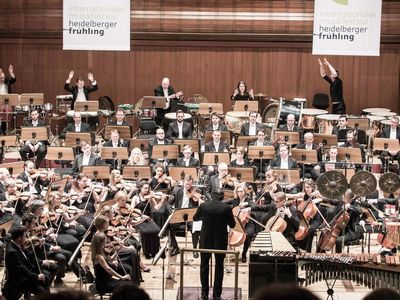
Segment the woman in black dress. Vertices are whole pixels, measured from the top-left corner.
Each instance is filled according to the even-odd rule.
[[[230,165],[233,167],[246,167],[250,166],[250,164],[247,158],[245,157],[246,153],[245,148],[241,146],[238,146],[236,150],[236,159],[232,161],[231,161]]]
[[[247,86],[245,82],[243,81],[239,81],[236,88],[231,97],[232,100],[254,100],[254,94],[253,89],[247,90]]]

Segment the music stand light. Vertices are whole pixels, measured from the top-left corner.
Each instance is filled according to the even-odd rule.
[[[296,131],[285,131],[277,130],[279,131],[275,131],[274,140],[278,142],[279,143],[284,143],[292,145],[295,144],[299,144],[300,142],[300,132]]]
[[[239,135],[236,140],[236,143],[235,148],[240,147],[248,148],[249,147],[249,143],[257,140],[258,137],[256,136],[245,136]]]
[[[127,147],[102,147],[101,154],[102,155],[100,155],[102,159],[116,159],[127,160],[128,158],[128,151]]]
[[[256,168],[254,167],[229,167],[228,169],[228,173],[233,177],[235,177],[241,182],[254,182],[256,177]]]
[[[226,152],[206,152],[204,153],[203,154],[202,164],[203,166],[210,165],[218,165],[218,164],[223,162],[227,164],[228,166],[230,163],[230,153]]]
[[[277,181],[280,183],[285,184],[299,184],[300,182],[300,169],[283,169],[273,168],[273,169],[277,174]]]
[[[183,148],[185,145],[189,145],[194,153],[199,153],[200,151],[200,139],[175,139],[173,142],[173,144],[175,144],[179,145],[179,152],[181,153],[183,152]]]
[[[122,172],[124,178],[136,180],[145,179],[150,179],[152,176],[151,166],[124,166]]]
[[[259,104],[258,101],[251,101],[253,100],[248,101],[236,100],[233,107],[233,111],[245,111],[249,113],[252,111],[254,111],[258,113],[259,108]]]
[[[264,159],[264,160],[268,159],[272,159],[274,158],[276,153],[274,147],[272,146],[255,146],[251,145],[253,146],[249,146],[248,151],[248,158],[251,159]]]
[[[73,147],[64,147],[56,146],[52,146],[47,148],[47,152],[46,157],[47,160],[58,160],[73,161],[74,159],[74,154]]]
[[[1,95],[0,96],[0,105],[5,106],[14,107],[19,105],[20,103],[20,95],[18,94],[3,94]],[[9,112],[10,115],[13,112]],[[4,114],[6,113],[5,111]]]
[[[4,136],[0,136],[0,145],[1,147],[6,146],[6,147],[11,146],[16,146],[17,138],[17,136],[13,135],[6,135]]]
[[[88,178],[93,179],[96,181],[100,179],[107,179],[109,178],[110,170],[110,166],[106,165],[101,165],[97,166],[81,166],[80,173],[81,173],[85,174]]]
[[[143,152],[147,152],[149,149],[149,139],[145,138],[133,138],[129,140],[129,151],[133,151],[131,150],[136,147],[140,149]]]
[[[97,113],[99,109],[99,101],[95,100],[90,100],[86,101],[76,101],[74,105],[74,111],[85,112],[95,112]]]
[[[375,138],[374,141],[373,148],[374,152],[375,150],[386,151],[400,151],[399,139],[381,138]]]
[[[348,118],[348,126],[359,130],[368,131],[369,127],[369,119],[367,118]]]
[[[142,106],[141,108],[151,109],[158,108],[165,108],[167,100],[167,98],[162,96],[144,96],[143,99]]]
[[[178,181],[183,180],[186,175],[191,175],[193,179],[193,181],[198,181],[198,169],[200,168],[192,167],[180,167],[174,166],[169,168],[169,176],[171,176],[174,180]]]
[[[117,130],[119,133],[120,138],[127,140],[132,138],[132,127],[129,125],[106,125],[105,128],[104,139],[109,140],[110,138],[110,132],[113,130]]]
[[[198,114],[203,115],[209,115],[213,113],[214,112],[216,112],[220,114],[223,114],[223,104],[221,103],[199,103],[199,107]]]

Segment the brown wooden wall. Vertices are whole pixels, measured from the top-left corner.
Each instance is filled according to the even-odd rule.
[[[54,101],[55,95],[64,94],[63,85],[70,69],[75,70],[77,75],[82,75],[90,71],[94,73],[100,88],[93,96],[109,95],[118,103],[131,103],[145,95],[151,95],[154,88],[164,76],[170,77],[172,85],[178,90],[183,90],[186,97],[191,97],[196,93],[201,93],[211,101],[223,102],[227,110],[230,104],[229,97],[238,81],[242,79],[257,92],[262,92],[275,97],[306,97],[310,102],[315,92],[328,92],[328,85],[320,78],[317,57],[311,55],[311,40],[313,1],[212,0],[190,1],[135,0],[131,2],[131,52],[79,51],[62,51],[62,1],[42,0],[2,0],[0,4],[0,66],[4,68],[10,63],[14,64],[17,81],[14,91],[19,93],[44,91],[48,101]],[[344,83],[344,94],[350,113],[357,113],[364,107],[388,107],[395,111],[399,110],[400,58],[400,2],[383,1],[381,57],[355,57],[337,56],[328,58],[340,72]],[[257,13],[264,20],[256,21],[250,19],[240,20],[244,12]],[[229,13],[223,18],[201,19],[210,12],[222,14]],[[296,12],[301,20],[286,19]],[[172,17],[172,13],[177,13],[179,17]]]

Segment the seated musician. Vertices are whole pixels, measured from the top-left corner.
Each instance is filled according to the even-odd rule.
[[[85,101],[89,100],[89,93],[96,91],[98,88],[97,82],[94,78],[93,73],[88,73],[87,76],[90,82],[91,82],[91,86],[85,86],[85,83],[83,77],[77,77],[76,81],[76,85],[74,86],[71,85],[71,80],[74,76],[74,72],[75,71],[71,70],[67,79],[64,86],[64,90],[71,93],[73,98],[71,105],[71,108],[73,111],[74,107],[75,101]]]
[[[256,167],[257,169],[256,175],[257,173],[257,177],[261,177],[262,178],[270,162],[270,159],[263,159],[261,165],[261,159],[254,159],[250,160],[251,165]],[[265,138],[265,131],[264,129],[260,129],[257,133],[257,140],[254,141],[249,143],[249,146],[255,146],[259,147],[266,146],[271,146],[271,143],[266,139]]]
[[[240,135],[247,136],[253,136],[257,135],[257,133],[263,126],[261,123],[257,123],[257,119],[258,113],[255,111],[250,111],[249,114],[249,122],[244,123],[241,127],[240,134]]]
[[[166,113],[173,112],[177,111],[178,107],[178,103],[181,103],[180,99],[183,95],[183,91],[177,92],[176,93],[174,89],[171,84],[170,86],[170,82],[169,78],[163,78],[161,85],[154,89],[154,95],[157,96],[166,97],[167,101],[166,102],[166,106],[162,109],[157,109],[157,114],[156,123],[161,126],[164,119],[164,116]]]
[[[15,180],[11,178],[8,179],[7,178],[4,185],[6,190],[2,193],[0,193],[0,224],[2,224],[13,219],[14,214],[21,216],[23,214],[21,210],[23,204],[18,200],[18,196],[16,192]],[[16,200],[18,202],[16,205]]]
[[[5,268],[7,271],[7,276],[5,284],[2,291],[3,296],[7,299],[19,299],[24,294],[33,294],[38,295],[46,291],[49,286],[45,274],[39,273],[32,262],[28,260],[27,254],[25,252],[24,248],[26,244],[26,229],[23,227],[18,227],[10,230],[11,237],[11,241],[7,246],[5,254]]]
[[[7,168],[0,168],[0,194],[5,192],[5,180],[9,178],[10,174]]]
[[[177,110],[176,113],[176,121],[169,123],[167,134],[167,138],[172,139],[188,139],[192,138],[192,127],[190,123],[184,121],[184,112],[181,110]]]
[[[314,137],[312,133],[308,132],[304,134],[304,143],[300,144],[296,146],[297,149],[312,150],[316,150],[318,163],[322,160],[322,155],[320,146],[314,143]],[[317,174],[314,170],[314,165],[306,164],[304,167],[305,174],[303,174],[303,177],[309,177],[307,178],[317,179]]]
[[[236,150],[236,159],[232,160],[230,164],[230,166],[235,167],[246,167],[250,166],[250,162],[248,160],[246,156],[246,152],[244,147],[239,146]]]
[[[93,153],[91,145],[85,141],[82,141],[80,144],[82,154],[77,155],[74,160],[73,166],[72,167],[72,171],[75,175],[79,173],[82,166],[93,166],[102,165],[102,163],[101,158],[97,155]]]
[[[237,87],[234,91],[231,97],[232,100],[254,100],[254,94],[253,89],[247,90],[247,86],[245,82],[243,81],[239,81],[237,85]]]
[[[186,175],[184,179],[183,186],[175,188],[173,192],[174,197],[171,203],[175,209],[191,208],[199,206],[203,202],[202,198],[198,199],[193,193],[196,192],[193,183],[193,179],[191,175]],[[185,223],[179,223],[175,224],[170,224],[169,228],[170,236],[170,247],[171,245],[170,255],[173,256],[179,254],[179,249],[178,244],[176,240],[176,235],[177,231],[185,231]],[[197,248],[200,232],[198,231],[193,232],[192,231],[192,222],[188,222],[188,226],[187,231],[191,231],[192,233],[192,238],[193,248]],[[197,253],[193,256],[198,257]]]
[[[69,132],[89,132],[90,130],[90,125],[86,123],[82,122],[82,117],[80,112],[79,111],[75,111],[73,115],[73,123],[69,123],[63,130],[60,134],[60,138],[63,139],[67,138],[66,137],[66,133]]]
[[[321,174],[325,173],[327,171],[344,168],[344,164],[341,164],[341,161],[338,160],[338,151],[337,146],[331,146],[329,150],[329,153],[325,160],[319,162],[314,168],[314,169],[318,176]]]
[[[20,174],[18,175],[17,179],[18,179],[22,180],[23,184],[22,183],[24,191],[30,192],[32,194],[40,194],[43,188],[48,186],[50,181],[48,180],[46,175],[40,173],[36,170],[33,162],[28,160],[29,161],[25,161],[24,166],[24,171]]]
[[[286,121],[287,123],[279,126],[279,130],[290,131],[297,131],[302,132],[302,128],[296,125],[295,126],[296,119],[294,114],[288,114],[287,117]]]
[[[340,131],[345,131],[353,129],[352,127],[348,126],[348,119],[347,115],[341,115],[339,118],[338,125],[333,127],[332,130],[331,134],[338,136]]]
[[[25,161],[32,158],[35,160],[35,167],[38,169],[41,163],[45,157],[47,152],[48,141],[41,141],[27,140],[24,146],[23,145],[19,151],[22,160]],[[46,126],[45,122],[39,119],[39,113],[37,109],[33,109],[30,114],[30,119],[24,121],[24,127],[42,127]]]
[[[229,148],[229,146],[225,141],[221,141],[221,131],[215,130],[214,129],[212,136],[213,140],[209,142],[204,145],[204,151],[207,152],[228,152]]]
[[[359,144],[356,139],[354,135],[355,135],[355,131],[348,131],[346,135],[347,137],[347,139],[344,145],[344,147],[353,148],[358,148],[361,150],[361,154],[362,162],[365,163],[366,161],[366,154],[364,146]]]
[[[128,185],[123,178],[122,173],[118,170],[112,170],[109,177],[109,183],[106,187],[108,191],[107,195],[107,199],[109,200],[114,199],[115,196],[117,192],[122,191],[128,192],[127,193],[128,198],[131,198],[132,194],[138,190],[131,185]]]
[[[213,112],[211,115],[211,122],[207,125],[205,130],[208,131],[214,131],[216,130],[221,131],[225,131],[227,130],[227,126],[225,124],[221,123],[221,118],[218,112]]]
[[[103,144],[103,147],[115,147],[113,148],[119,147],[123,147],[127,148],[128,146],[128,141],[126,141],[121,138],[118,130],[114,129],[110,131],[110,140],[109,140]],[[105,162],[113,169],[121,169],[122,165],[126,165],[127,164],[127,160],[112,159],[106,159]]]
[[[183,148],[183,157],[179,158],[178,158],[176,166],[185,167],[199,167],[200,165],[200,161],[197,159],[193,157],[193,153],[192,149],[189,145],[185,145]]]
[[[297,162],[288,155],[288,148],[287,144],[280,144],[279,147],[279,156],[278,156],[270,162],[270,168],[289,169],[293,169],[298,167]]]
[[[264,129],[261,129],[257,130],[257,139],[254,141],[249,143],[250,146],[269,146],[272,144],[267,140],[265,138],[265,131]]]
[[[149,143],[149,148],[148,153],[150,161],[150,165],[154,165],[158,162],[162,162],[168,165],[173,163],[169,160],[164,158],[153,158],[152,155],[153,145],[163,145],[172,144],[171,140],[165,138],[165,133],[164,129],[160,128],[159,127],[156,131],[156,137],[150,142]]]
[[[147,165],[147,160],[140,149],[141,148],[136,147],[134,148],[133,148],[128,159],[128,161],[127,165],[133,165],[142,166]]]
[[[230,175],[228,172],[228,167],[226,163],[219,163],[218,166],[218,173],[214,175],[211,176],[209,180],[209,185],[207,185],[207,190],[206,195],[207,199],[211,199],[211,195],[214,190],[218,188],[221,189],[225,189],[234,190],[235,186],[238,184],[238,180]]]
[[[109,125],[116,126],[129,126],[129,124],[125,119],[125,114],[124,110],[118,108],[115,114],[115,120],[110,122]]]
[[[165,169],[163,164],[159,162],[157,162],[155,166],[155,174],[149,181],[150,186],[152,190],[162,190],[169,189],[175,185],[175,181],[165,173]]]
[[[386,127],[382,130],[381,137],[383,138],[398,139],[400,142],[400,130],[398,126],[399,126],[399,118],[395,116],[391,118],[391,123],[390,127]],[[400,152],[390,151],[382,151],[380,157],[382,164],[386,165],[386,163],[388,163],[387,159],[396,160],[400,163]]]
[[[251,198],[250,194],[247,193],[245,184],[240,184],[235,188],[234,193],[234,198],[224,201],[227,204],[232,206],[232,208],[239,207],[239,213],[242,209],[249,208],[254,205],[253,201]],[[252,220],[247,220],[247,223],[242,224],[245,227],[246,239],[243,246],[242,256],[241,260],[245,263],[247,260],[247,252],[253,239],[255,235],[255,225]],[[243,223],[243,219],[242,222]]]

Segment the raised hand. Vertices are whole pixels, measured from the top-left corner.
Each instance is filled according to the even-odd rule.
[[[13,75],[14,71],[13,73],[13,65],[10,64],[8,70],[10,75]]]
[[[236,88],[233,94],[235,97],[239,92],[239,90],[237,89]]]
[[[88,73],[88,78],[91,82],[95,80],[94,79],[93,73]]]
[[[74,75],[74,71],[72,69],[69,73],[68,79],[71,80],[72,79]]]
[[[249,95],[252,97],[254,97],[254,93],[253,89],[250,89],[249,91]]]
[[[322,63],[322,62],[320,58],[318,58],[318,62],[321,67]]]

